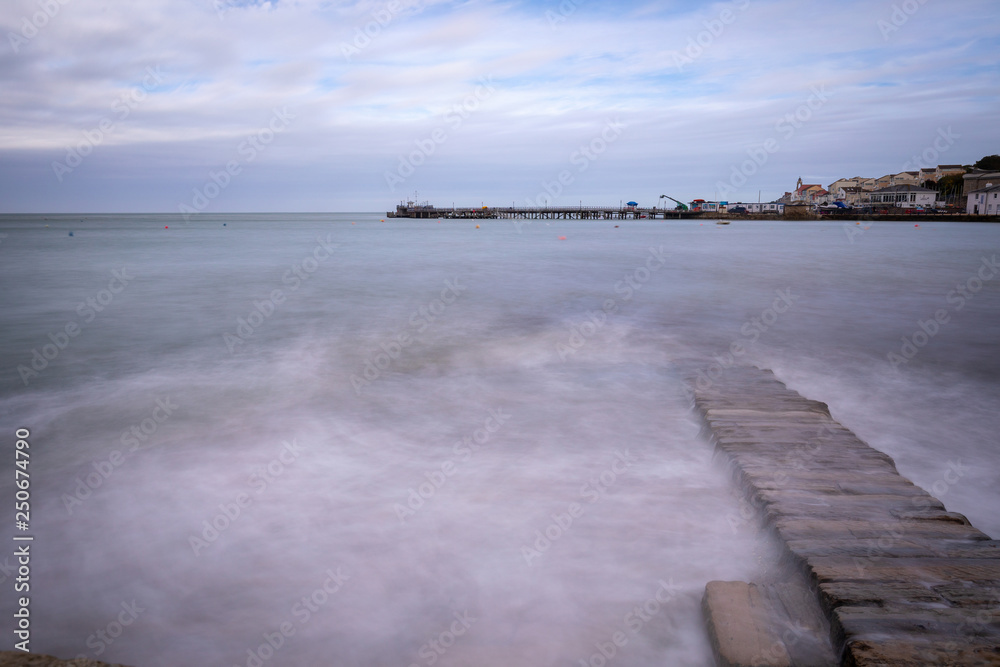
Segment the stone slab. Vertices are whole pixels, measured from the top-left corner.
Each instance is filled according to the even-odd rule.
[[[747,367],[728,368],[709,384],[700,376],[690,377],[696,408],[703,418],[703,430],[766,525],[784,544],[787,559],[797,565],[812,584],[811,603],[825,613],[834,649],[842,654],[842,664],[863,666],[1000,664],[1000,543],[970,525],[965,516],[947,510],[944,504],[899,474],[891,457],[870,447],[831,417],[827,405],[790,391],[768,371]],[[764,589],[752,583],[730,590],[728,598],[759,596],[742,606],[782,606],[759,597]],[[749,638],[759,646],[763,635]]]
[[[703,606],[710,638],[719,667],[791,667],[792,663],[780,635],[772,630],[770,620],[770,610],[757,585],[740,582],[713,581],[707,584],[703,602]]]

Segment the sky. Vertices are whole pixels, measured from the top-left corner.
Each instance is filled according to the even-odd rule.
[[[941,164],[967,164],[1000,151],[1000,24],[996,0],[930,0],[669,2],[370,0],[4,0],[0,7],[0,213],[97,212],[387,211],[412,198],[441,206],[616,205],[630,199],[651,207],[663,193],[680,200],[770,201],[795,188],[796,179],[825,186],[842,177],[872,177]]]

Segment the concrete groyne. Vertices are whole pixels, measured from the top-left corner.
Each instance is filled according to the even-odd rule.
[[[706,589],[704,610],[719,665],[814,665],[837,664],[853,666],[1000,665],[1000,543],[973,527],[964,516],[950,511],[937,499],[899,474],[891,457],[872,448],[832,418],[827,406],[790,390],[768,371],[752,368],[732,368],[710,385],[692,382],[695,404],[708,436],[757,511],[764,526],[778,538],[788,561],[802,576],[803,586],[737,582],[711,582]],[[801,628],[790,637],[787,627]]]

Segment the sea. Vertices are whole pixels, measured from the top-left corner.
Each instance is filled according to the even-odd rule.
[[[326,214],[12,215],[0,216],[0,424],[3,445],[2,518],[8,546],[0,552],[0,602],[7,651],[14,647],[22,596],[29,596],[30,651],[141,667],[212,666],[677,666],[713,664],[700,607],[705,584],[713,580],[768,581],[783,576],[776,550],[699,428],[685,376],[710,384],[735,364],[760,366],[807,398],[826,402],[837,420],[895,460],[899,471],[996,539],[1000,534],[1000,226],[974,223],[838,221],[592,220],[403,220],[377,213]],[[30,547],[28,573],[20,571],[16,548]]]

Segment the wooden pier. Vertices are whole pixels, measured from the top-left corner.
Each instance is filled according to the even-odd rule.
[[[768,371],[751,368],[731,368],[716,380],[691,378],[695,403],[718,454],[724,457],[765,527],[778,538],[793,572],[800,574],[805,585],[790,590],[782,583],[710,582],[706,589],[705,606],[709,631],[720,666],[844,665],[855,667],[938,665],[1000,665],[1000,543],[973,527],[964,516],[950,511],[937,499],[899,474],[891,457],[872,448],[832,418],[826,405],[790,391]]]
[[[679,219],[700,217],[702,212],[679,211],[673,209],[611,206],[545,207],[524,207],[438,208],[433,206],[409,204],[397,206],[396,211],[389,211],[386,215],[390,218],[434,219],[500,219],[597,220]]]

